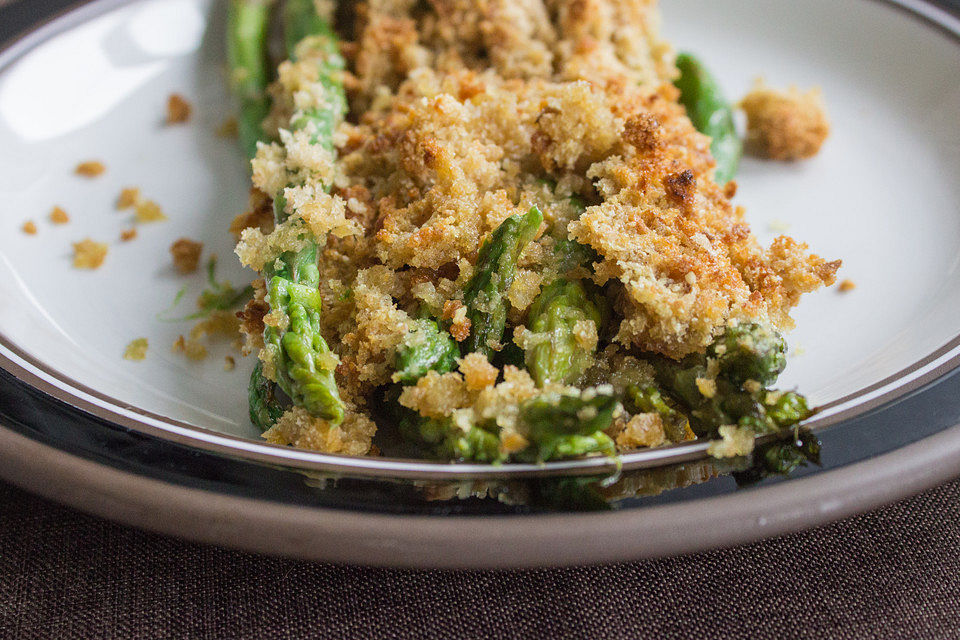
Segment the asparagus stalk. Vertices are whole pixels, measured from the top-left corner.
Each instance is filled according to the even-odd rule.
[[[571,383],[577,379],[590,364],[592,352],[579,344],[576,334],[576,323],[590,320],[595,324],[598,332],[601,328],[603,315],[600,304],[589,296],[583,283],[558,279],[543,289],[530,308],[528,318],[529,329],[542,337],[526,353],[525,357],[527,369],[538,385],[542,386],[548,382]]]
[[[615,444],[604,432],[611,424],[621,405],[614,396],[588,390],[578,395],[547,393],[527,400],[520,407],[521,424],[532,445],[520,454],[522,458],[534,458],[538,461],[574,457],[599,452],[609,455],[615,454]]]
[[[270,74],[267,42],[272,4],[271,0],[230,0],[228,7],[227,42],[227,57],[231,75],[231,84],[240,106],[238,129],[241,146],[247,157],[251,159],[256,155],[258,143],[265,140],[262,123],[269,113],[270,101],[266,91]],[[252,373],[248,387],[248,403],[251,422],[263,431],[271,428],[284,413],[284,405],[277,396],[276,384],[263,376],[263,364],[258,362]]]
[[[494,345],[502,342],[505,329],[508,306],[507,293],[515,278],[517,262],[523,251],[536,234],[544,217],[537,207],[533,207],[524,215],[517,214],[508,218],[496,229],[480,249],[475,274],[465,289],[464,302],[467,308],[467,316],[471,323],[471,332],[464,344],[464,353],[479,352],[491,358],[495,352]]]
[[[266,91],[270,73],[267,50],[267,37],[270,19],[270,0],[231,0],[228,7],[227,56],[233,89],[240,103],[240,116],[238,120],[238,130],[241,144],[248,157],[252,158],[256,154],[257,144],[263,137],[262,123],[268,115],[270,104]]]
[[[263,271],[268,283],[267,300],[273,312],[280,310],[287,321],[286,327],[267,326],[264,333],[266,351],[279,387],[295,404],[302,406],[313,415],[339,424],[345,411],[333,376],[337,361],[320,333],[321,298],[318,291],[319,277],[317,263],[318,239],[306,238],[311,241],[300,251],[284,253]],[[300,111],[290,124],[294,131],[306,129],[312,132],[312,142],[333,151],[333,130],[346,112],[345,95],[337,73],[345,66],[329,25],[317,14],[313,2],[288,2],[283,15],[290,59],[315,61],[324,98],[315,108]],[[250,384],[251,415],[262,428],[277,411],[255,411],[269,386],[262,380],[263,370],[260,366],[254,373]],[[281,192],[274,195],[276,223],[283,224],[287,218],[285,197]],[[304,229],[302,238],[309,233]]]
[[[266,378],[262,371],[262,363],[258,362],[253,370],[248,388],[248,396],[249,416],[252,423],[263,431],[268,430],[278,421],[285,411],[283,404],[276,396],[276,384]]]
[[[451,372],[456,365],[456,360],[460,355],[458,346],[449,333],[442,330],[436,322],[431,320],[421,320],[417,329],[412,332],[407,343],[398,350],[396,366],[396,372],[393,377],[394,381],[409,384],[415,383],[429,371],[433,370],[442,373]]]
[[[399,422],[399,431],[406,440],[416,444],[426,457],[447,460],[495,463],[504,461],[505,457],[501,452],[499,439],[492,430],[474,426],[465,431],[456,426],[451,418],[423,418],[414,412],[406,411]]]
[[[811,412],[804,397],[796,393],[767,390],[762,387],[776,380],[784,365],[782,337],[757,324],[743,324],[728,329],[708,350],[708,354],[719,361],[719,371],[713,379],[708,371],[707,356],[694,354],[679,362],[663,358],[652,359],[658,384],[689,409],[692,429],[700,436],[714,436],[719,426],[730,424],[750,427],[758,433],[771,433],[796,424],[810,416]],[[714,379],[715,387],[709,398],[701,389],[702,381]],[[756,385],[744,384],[749,380],[755,381]]]
[[[603,432],[610,426],[620,404],[613,396],[590,390],[579,395],[546,393],[526,401],[520,407],[518,429],[530,444],[521,451],[509,455],[500,449],[499,429],[495,423],[472,425],[466,429],[457,425],[452,418],[424,418],[411,411],[405,411],[399,422],[401,433],[405,439],[418,445],[426,456],[449,460],[496,463],[511,459],[539,462],[581,456],[593,453],[615,455],[615,443]]]
[[[733,178],[737,171],[742,153],[742,142],[737,134],[732,108],[725,98],[719,84],[699,60],[689,54],[683,53],[677,56],[676,64],[681,73],[675,84],[681,91],[680,101],[686,108],[688,116],[698,131],[712,138],[711,150],[716,162],[715,180],[720,184],[724,184]]]

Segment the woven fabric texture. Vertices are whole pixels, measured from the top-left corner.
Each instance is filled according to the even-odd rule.
[[[515,572],[442,572],[386,570],[316,564],[257,556],[195,544],[130,529],[37,498],[2,483],[0,491],[0,638],[300,638],[368,639],[373,638],[743,638],[752,640],[806,638],[960,638],[960,480],[880,510],[815,530],[747,546],[683,557],[603,567]]]

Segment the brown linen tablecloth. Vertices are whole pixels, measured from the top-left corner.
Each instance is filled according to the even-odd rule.
[[[955,481],[886,508],[811,531],[737,548],[669,559],[603,567],[515,572],[430,572],[385,570],[302,563],[203,546],[129,529],[32,496],[0,482],[0,638],[301,638],[664,638],[742,638],[752,640],[806,638],[960,638],[960,481]],[[960,0],[942,0],[942,5],[958,7]],[[27,16],[32,0],[20,0]]]
[[[960,638],[960,480],[883,509],[811,531],[738,548],[662,560],[592,568],[511,572],[446,572],[373,569],[305,563],[214,548],[129,529],[32,496],[0,483],[0,638],[335,638],[741,638],[754,640],[804,638]]]

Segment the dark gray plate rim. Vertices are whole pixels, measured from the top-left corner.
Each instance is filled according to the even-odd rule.
[[[469,520],[457,516],[387,515],[327,510],[205,490],[117,469],[9,429],[0,429],[0,475],[22,486],[89,511],[149,529],[248,549],[310,558],[408,566],[532,566],[548,564],[574,564],[670,554],[749,541],[829,521],[928,487],[956,474],[960,457],[960,426],[953,426],[874,459],[748,492],[601,514],[566,514],[531,517],[486,516]],[[436,473],[435,477],[468,477],[586,473],[593,474],[606,470],[605,460],[577,461],[550,468],[515,465],[499,469],[474,465],[433,465],[392,460],[376,469],[351,464],[355,459],[284,449],[253,443],[240,453],[232,439],[175,423],[144,429],[150,417],[117,401],[103,397],[33,360],[0,334],[0,367],[42,394],[121,427],[214,453],[303,469],[398,478],[421,478]],[[959,338],[902,372],[827,408],[813,427],[823,429],[869,415],[944,379],[960,365]],[[32,32],[0,53],[0,68],[45,39],[69,27],[125,2],[121,0],[96,0]],[[906,11],[956,38],[960,32],[954,17],[926,3],[904,0],[880,0]],[[702,442],[668,452],[624,461],[635,469],[703,457]]]

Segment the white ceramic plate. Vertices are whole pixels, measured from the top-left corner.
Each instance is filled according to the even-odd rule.
[[[221,369],[225,346],[203,364],[188,363],[168,347],[189,325],[157,321],[184,283],[195,296],[202,277],[180,278],[170,269],[167,246],[180,235],[200,238],[221,257],[221,275],[240,283],[246,276],[231,259],[226,226],[245,202],[246,172],[234,143],[213,134],[232,108],[223,88],[222,4],[204,0],[96,0],[59,18],[0,54],[0,369],[0,476],[43,494],[127,523],[220,544],[316,559],[411,566],[491,567],[602,562],[685,552],[784,533],[861,511],[941,481],[960,470],[960,381],[957,347],[960,330],[960,20],[919,0],[763,0],[663,0],[667,34],[679,47],[696,52],[713,68],[733,97],[742,94],[758,74],[774,85],[822,86],[835,131],[820,157],[797,166],[745,161],[738,199],[764,241],[783,223],[824,256],[845,260],[844,272],[859,288],[844,296],[830,289],[807,298],[796,314],[800,327],[789,339],[804,352],[793,357],[783,381],[832,406],[823,416],[824,470],[805,470],[807,476],[743,492],[720,480],[654,498],[629,501],[619,513],[546,515],[489,501],[427,502],[416,486],[348,477],[332,483],[289,470],[355,471],[357,476],[420,477],[424,466],[354,461],[262,445],[246,419],[245,384],[249,361],[228,374]],[[120,188],[136,184],[166,209],[171,221],[142,227],[138,240],[122,245],[116,238],[131,220],[112,206]],[[106,265],[94,273],[70,268],[70,243],[87,236],[112,243]],[[197,108],[192,124],[170,128],[162,125],[164,104],[171,91],[185,94]],[[93,182],[71,175],[76,162],[102,159],[109,172]],[[124,345],[142,335],[152,344],[145,363],[122,361]],[[54,204],[67,208],[72,223],[54,228],[45,217]],[[26,219],[38,221],[39,235],[30,238],[18,230]],[[692,444],[673,461],[703,454]],[[33,1],[46,12],[64,0]],[[638,466],[666,461],[658,452]]]
[[[224,86],[223,5],[209,0],[147,0],[125,3],[102,0],[71,14],[70,26],[7,51],[0,66],[0,323],[4,354],[57,388],[69,388],[72,380],[87,389],[67,391],[135,417],[145,413],[219,434],[258,439],[246,416],[246,380],[253,362],[241,360],[234,372],[223,371],[224,344],[199,365],[171,352],[171,343],[190,323],[161,321],[157,316],[190,313],[190,301],[203,287],[202,275],[183,278],[175,274],[166,248],[181,235],[200,239],[220,257],[220,274],[239,284],[249,277],[234,260],[227,225],[245,205],[248,177],[235,141],[216,137],[215,130],[233,111]],[[799,327],[789,338],[794,351],[782,385],[798,387],[820,404],[859,395],[842,406],[849,408],[869,397],[862,392],[888,380],[874,395],[904,383],[897,373],[913,368],[913,378],[956,354],[950,345],[960,333],[960,55],[956,41],[891,4],[856,0],[764,0],[664,0],[665,32],[678,48],[694,51],[715,71],[732,98],[744,94],[757,75],[774,85],[822,86],[835,131],[820,156],[806,163],[784,164],[747,160],[741,170],[739,203],[746,205],[753,228],[766,243],[782,225],[825,257],[845,260],[841,278],[853,278],[858,289],[843,295],[832,288],[807,297],[796,314]],[[113,207],[121,187],[136,186],[162,206],[170,221],[140,226],[138,239],[122,244],[118,233],[131,225],[131,216]],[[71,243],[87,236],[111,243],[103,268],[89,273],[71,268]],[[163,125],[165,101],[175,91],[193,101],[196,117],[187,125]],[[137,363],[121,359],[125,345],[137,336],[150,339],[147,360]],[[101,159],[109,169],[95,180],[73,176],[74,165],[85,159]],[[45,220],[54,204],[65,208],[73,220],[62,227]],[[165,311],[185,284],[190,292],[177,310]],[[40,232],[31,238],[19,230],[28,218],[37,222]]]

